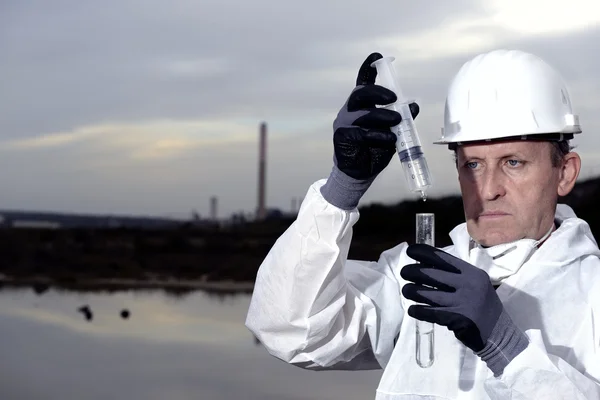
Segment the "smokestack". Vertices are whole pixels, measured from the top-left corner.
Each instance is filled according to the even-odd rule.
[[[266,216],[265,196],[266,188],[266,145],[267,125],[265,121],[260,124],[259,151],[259,160],[258,183],[258,197],[257,214],[256,216],[258,220],[263,220]]]
[[[210,212],[212,222],[217,220],[217,203],[218,201],[216,196],[212,196],[210,200]]]

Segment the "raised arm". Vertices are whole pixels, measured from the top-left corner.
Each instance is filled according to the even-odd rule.
[[[322,196],[319,189],[324,182],[320,181],[311,186],[303,202],[297,219],[277,241],[260,267],[246,321],[246,325],[273,356],[304,368],[373,369],[385,364],[394,346],[394,337],[398,333],[403,314],[398,283],[391,268],[397,261],[402,245],[383,254],[377,262],[346,260],[352,236],[352,227],[358,219],[358,211],[344,211],[328,203]]]
[[[395,148],[396,136],[389,129],[402,121],[398,112],[375,107],[395,102],[397,96],[388,89],[375,85],[376,71],[370,64],[382,56],[374,52],[363,63],[359,71],[355,87],[334,122],[334,166],[328,179],[319,181],[311,186],[302,204],[297,219],[276,242],[259,269],[247,318],[246,325],[262,343],[271,354],[285,361],[305,368],[368,369],[379,368],[385,365],[391,353],[403,316],[399,284],[392,270],[396,265],[405,245],[400,245],[382,254],[378,261],[346,260],[352,237],[352,229],[359,217],[357,206],[360,199],[380,172],[387,166],[396,152]],[[418,106],[412,103],[411,108],[414,118],[418,113]]]

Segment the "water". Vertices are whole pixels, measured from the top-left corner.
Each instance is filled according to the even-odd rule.
[[[423,368],[428,368],[433,365],[434,359],[434,324],[429,322],[421,321],[416,320],[416,356],[417,364]],[[431,246],[435,246],[435,214],[431,213],[416,213],[416,243],[423,243]]]
[[[115,294],[62,292],[49,290],[39,295],[28,289],[16,290],[2,289],[0,293],[0,332],[2,361],[0,365],[0,400],[63,400],[67,398],[93,400],[124,399],[128,400],[239,399],[257,400],[344,399],[373,399],[381,371],[307,371],[286,364],[270,356],[243,325],[249,302],[248,294],[223,297],[196,292],[177,298],[161,291],[121,292]],[[92,313],[90,321],[77,309],[87,304]],[[125,309],[131,313],[125,320],[120,314]]]
[[[417,335],[416,346],[416,359],[419,366],[423,368],[427,368],[433,365],[434,359],[434,329],[427,332],[420,332],[417,328],[416,337]]]

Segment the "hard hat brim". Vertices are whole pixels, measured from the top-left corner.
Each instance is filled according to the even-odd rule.
[[[526,140],[531,141],[557,141],[572,140],[575,134],[582,133],[582,129],[578,129],[570,132],[528,134],[524,135],[504,136],[493,138],[483,138],[463,140],[447,139],[449,140],[440,140],[432,142],[433,144],[440,145],[455,145],[457,146],[465,144],[486,143],[494,142]]]

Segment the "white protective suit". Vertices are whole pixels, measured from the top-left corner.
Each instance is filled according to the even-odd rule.
[[[405,312],[411,303],[402,296],[401,289],[405,282],[400,276],[401,267],[414,261],[406,255],[407,242],[382,253],[378,261],[347,260],[354,225],[359,217],[358,210],[345,211],[326,203],[319,190],[326,180],[319,180],[310,187],[295,221],[277,241],[260,267],[247,317],[246,324],[272,356],[306,369],[385,369],[374,397],[378,400],[405,399],[567,399],[571,400],[600,399],[600,251],[587,223],[577,217],[567,205],[559,205],[556,212],[557,228],[536,251],[533,241],[523,240],[518,250],[494,261],[482,249],[472,246],[465,224],[458,225],[450,234],[453,244],[442,249],[487,270],[492,279],[501,281],[497,293],[514,322],[530,339],[529,347],[508,364],[502,375],[496,378],[483,362],[445,327],[435,325],[435,363],[427,369],[420,368],[415,362],[415,320]]]

